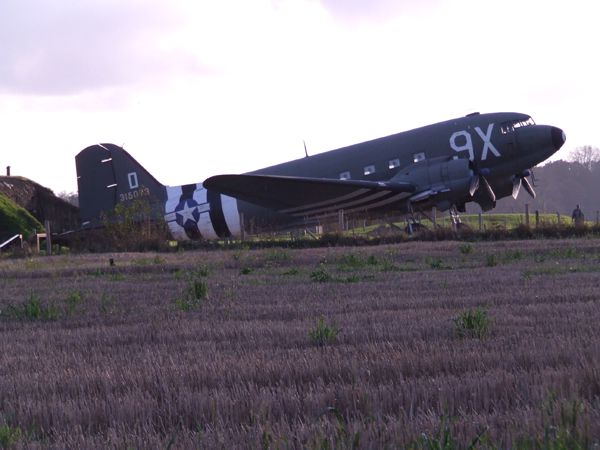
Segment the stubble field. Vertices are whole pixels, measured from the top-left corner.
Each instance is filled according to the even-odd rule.
[[[16,448],[463,448],[475,441],[475,448],[592,448],[600,442],[600,241],[592,239],[495,242],[421,242],[354,248],[193,251],[170,253],[76,255],[0,260],[0,445]],[[435,447],[446,440],[451,446]]]

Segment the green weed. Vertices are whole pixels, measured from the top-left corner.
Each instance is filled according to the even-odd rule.
[[[351,275],[351,276],[345,278],[344,281],[348,283],[355,283],[360,281],[360,280],[359,276],[355,275]]]
[[[108,274],[108,280],[113,281],[123,281],[127,278],[126,277],[123,273],[114,272],[116,273],[112,273]]]
[[[270,263],[274,263],[291,260],[291,256],[288,250],[284,249],[273,249],[268,252],[265,256],[265,261]]]
[[[439,258],[434,258],[429,256],[425,258],[425,262],[431,269],[438,270],[447,269],[451,269],[451,266],[444,264],[443,260]]]
[[[66,300],[66,311],[67,315],[71,315],[75,313],[77,308],[83,301],[83,297],[80,291],[73,291]]]
[[[53,306],[43,305],[38,295],[32,292],[25,303],[19,306],[8,305],[2,312],[3,317],[15,318],[21,320],[39,320],[46,321],[58,319],[59,313],[57,308]]]
[[[115,306],[116,302],[113,297],[110,296],[105,293],[103,293],[100,300],[100,304],[99,308],[101,313],[104,314],[110,314],[114,311],[113,307]]]
[[[355,270],[363,268],[367,266],[375,266],[379,264],[379,261],[375,255],[370,255],[365,258],[359,255],[352,253],[351,254],[343,255],[339,260],[339,269],[343,271],[348,271]]]
[[[310,341],[314,344],[320,346],[324,346],[332,343],[336,341],[339,331],[336,326],[326,324],[323,315],[318,320],[316,326],[312,329],[309,332]]]
[[[578,258],[580,255],[579,251],[576,248],[568,247],[566,248],[559,248],[548,252],[547,255],[554,258],[565,259],[569,259]]]
[[[181,297],[176,299],[174,303],[177,308],[178,309],[186,312],[201,306],[204,301],[208,298],[208,286],[204,281],[198,280],[194,280],[188,284]]]
[[[470,309],[462,313],[454,319],[455,332],[460,338],[471,337],[481,339],[487,336],[491,327],[491,323],[486,310],[479,308],[472,310]]]
[[[310,277],[313,281],[318,282],[327,282],[332,280],[332,277],[322,264],[317,269],[310,274]]]
[[[193,272],[195,276],[202,277],[206,277],[210,275],[210,268],[206,265],[201,265],[197,267],[196,267],[194,271]]]
[[[495,254],[488,254],[486,258],[486,266],[489,267],[494,267],[498,265],[498,259]]]
[[[164,264],[165,260],[161,256],[157,255],[152,258],[147,257],[135,259],[133,262],[136,265],[144,266],[151,265],[159,265]]]
[[[459,251],[460,249],[461,254],[465,255],[470,254],[472,253],[473,249],[472,245],[468,243],[466,243],[459,246]]]
[[[380,266],[380,270],[386,272],[390,272],[397,271],[401,270],[399,269],[401,268],[392,262],[388,261],[384,261],[382,265]]]
[[[339,259],[340,269],[342,270],[353,270],[358,269],[364,267],[366,263],[363,259],[356,255],[351,253],[352,254],[344,255]]]
[[[18,427],[12,427],[7,424],[0,426],[0,447],[3,449],[8,449],[13,447],[20,440],[22,436],[22,430]]]
[[[579,417],[584,411],[584,405],[578,400],[574,400],[570,402],[563,401],[559,403],[555,395],[551,393],[548,399],[544,402],[543,411],[544,432],[543,436],[531,436],[521,437],[516,440],[514,448],[525,450],[535,449],[564,450],[584,450],[590,448],[596,448],[597,443],[593,445],[581,430],[578,424]],[[557,414],[559,417],[558,424],[556,418]]]
[[[446,418],[443,418],[439,430],[433,437],[423,433],[421,440],[409,446],[410,449],[427,450],[459,450],[463,449],[470,450],[479,448],[492,449],[496,448],[496,447],[488,443],[485,436],[489,430],[485,429],[475,436],[467,446],[460,445],[453,435]]]
[[[505,252],[505,257],[504,259],[508,261],[514,261],[521,260],[524,256],[522,251],[517,249],[515,250],[509,250]]]
[[[338,449],[356,449],[361,448],[360,441],[360,430],[353,433],[349,431],[346,417],[336,408],[329,406],[319,415],[322,417],[326,415],[332,415],[335,417],[337,424],[333,442],[331,441],[331,437],[322,435],[316,436],[311,448],[328,449],[333,448]]]

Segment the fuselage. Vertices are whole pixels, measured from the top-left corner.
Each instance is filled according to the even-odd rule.
[[[511,194],[514,177],[545,160],[561,147],[565,139],[563,131],[553,126],[536,125],[529,115],[518,113],[490,113],[470,115],[264,168],[249,174],[341,180],[393,181],[410,182],[416,186],[416,195],[396,195],[393,202],[353,204],[351,211],[407,213],[408,209],[425,209],[436,205],[441,211],[453,206],[464,207],[465,202],[476,201],[484,209],[491,209],[496,204],[481,193],[471,194],[464,189],[474,174],[485,174],[498,199]],[[239,235],[244,230],[256,230],[314,222],[315,217],[299,218],[280,213],[258,205],[208,191],[200,184],[166,188],[165,217],[174,236],[178,238],[215,238]],[[344,203],[338,206],[344,210]]]

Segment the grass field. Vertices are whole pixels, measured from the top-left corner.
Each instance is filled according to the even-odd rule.
[[[358,248],[236,250],[74,255],[0,260],[0,447],[11,448],[465,448],[542,448],[561,449],[596,448],[600,443],[600,241],[593,239],[486,242],[414,242]]]

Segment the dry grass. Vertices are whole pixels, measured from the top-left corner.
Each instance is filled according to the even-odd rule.
[[[176,254],[110,254],[0,260],[0,444],[4,429],[14,433],[8,446],[74,448],[218,448],[427,447],[422,433],[436,441],[446,432],[462,447],[483,432],[481,441],[503,447],[540,448],[545,439],[575,439],[582,449],[600,441],[600,309],[599,300],[600,248],[596,240],[533,240],[494,243],[422,242],[364,248],[286,249],[181,252]],[[483,338],[456,334],[456,318],[468,310],[484,310],[491,326]],[[310,337],[320,320],[337,331],[335,338],[319,343]],[[32,299],[55,313],[48,316],[30,314]],[[312,274],[319,270],[330,276],[318,281]]]

